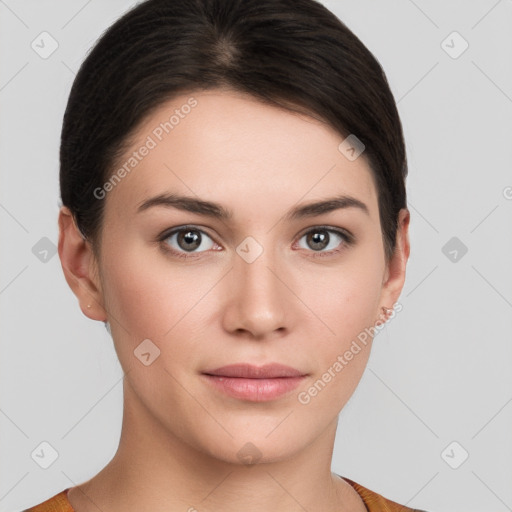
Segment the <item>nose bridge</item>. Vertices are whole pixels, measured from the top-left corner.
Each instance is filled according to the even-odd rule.
[[[232,272],[233,285],[231,299],[228,314],[230,329],[244,329],[250,331],[257,337],[285,327],[285,318],[286,304],[288,300],[285,294],[290,293],[278,277],[281,266],[278,253],[270,244],[271,237],[267,236],[262,243],[252,237],[247,237],[237,247]]]

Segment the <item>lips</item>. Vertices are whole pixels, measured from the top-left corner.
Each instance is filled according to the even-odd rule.
[[[260,367],[245,363],[237,364],[229,365],[214,369],[201,372],[207,375],[238,378],[253,379],[266,379],[292,377],[300,377],[307,374],[289,366],[276,363],[268,364]]]
[[[215,390],[239,400],[254,402],[263,402],[275,400],[287,395],[304,381],[307,374],[289,366],[273,363],[258,367],[250,364],[242,363],[222,367],[202,372],[202,379]]]

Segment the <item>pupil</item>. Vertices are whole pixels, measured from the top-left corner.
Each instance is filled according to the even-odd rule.
[[[178,242],[181,248],[187,251],[190,251],[196,248],[200,245],[200,234],[194,231],[190,230],[188,231],[183,231],[178,234]],[[184,240],[186,244],[192,244],[194,247],[183,247],[182,242]]]

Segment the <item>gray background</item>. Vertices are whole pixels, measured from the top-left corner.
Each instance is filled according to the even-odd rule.
[[[381,62],[395,96],[404,127],[409,161],[408,195],[411,214],[411,255],[401,301],[403,308],[376,338],[369,364],[358,389],[341,413],[332,469],[402,504],[431,511],[512,511],[512,267],[512,1],[331,0],[323,2],[346,23]],[[0,512],[20,511],[93,476],[114,456],[119,438],[122,413],[122,374],[111,340],[102,323],[90,321],[80,312],[76,298],[65,283],[55,246],[58,240],[58,151],[62,116],[74,75],[87,52],[103,31],[135,2],[120,0],[26,1],[0,0],[0,125],[1,175],[0,218],[2,247],[0,266],[1,340],[0,377]],[[30,45],[45,30],[59,43],[55,53],[44,59]],[[46,440],[58,453],[58,459],[45,470],[30,456]],[[470,47],[459,55],[466,40]]]

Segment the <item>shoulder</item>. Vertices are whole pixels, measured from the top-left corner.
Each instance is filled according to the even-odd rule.
[[[67,488],[54,496],[43,502],[30,508],[23,511],[24,512],[75,512],[67,498]]]
[[[353,487],[360,496],[367,508],[369,512],[427,512],[419,509],[413,509],[397,503],[386,498],[381,495],[376,493],[346,477],[339,475],[342,478]]]

